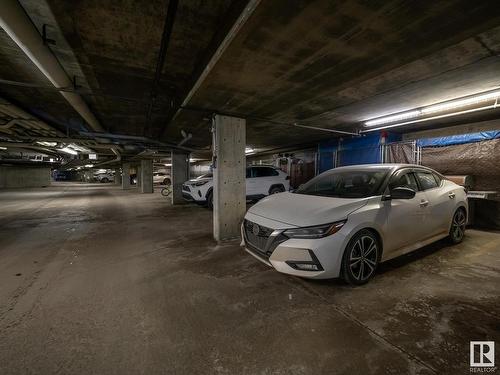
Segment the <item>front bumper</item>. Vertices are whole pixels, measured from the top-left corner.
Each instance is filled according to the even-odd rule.
[[[274,222],[274,228],[269,228],[275,236],[276,240],[266,242],[267,247],[262,245],[264,241],[255,240],[252,236],[245,227],[245,222],[241,227],[243,242],[246,251],[262,262],[274,268],[279,272],[306,278],[317,279],[326,279],[339,277],[343,252],[349,239],[345,235],[341,230],[333,235],[317,239],[289,239],[281,233],[288,228],[277,229],[284,223]],[[264,226],[263,222],[270,224],[269,219],[261,218],[255,215],[247,215],[249,221]],[[316,265],[314,270],[308,270],[298,269],[297,265],[302,266],[305,264]]]
[[[182,194],[183,198],[187,201],[198,203],[202,203],[206,202],[206,199],[198,188],[185,184],[183,185],[182,186]]]

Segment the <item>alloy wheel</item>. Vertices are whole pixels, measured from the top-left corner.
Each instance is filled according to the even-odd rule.
[[[463,210],[459,209],[455,213],[453,217],[451,232],[451,235],[454,241],[459,242],[463,238],[465,230],[466,222],[466,218],[465,214]]]
[[[349,266],[353,277],[358,281],[362,282],[370,278],[374,272],[376,268],[378,260],[378,248],[377,241],[373,238],[369,236],[363,236],[354,243],[351,249],[349,260]]]

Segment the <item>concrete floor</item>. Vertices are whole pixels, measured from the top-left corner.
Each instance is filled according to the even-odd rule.
[[[211,212],[197,206],[173,207],[161,194],[143,195],[105,185],[60,184],[47,189],[0,191],[0,374],[282,374],[456,374],[469,372],[469,340],[493,340],[500,344],[500,234],[469,230],[463,244],[452,247],[441,242],[384,265],[374,280],[364,287],[351,288],[338,281],[311,282],[279,274],[242,251],[236,243],[217,245],[211,238]]]

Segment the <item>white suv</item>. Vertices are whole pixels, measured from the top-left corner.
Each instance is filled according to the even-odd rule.
[[[159,172],[161,171],[157,172],[154,172],[153,175],[153,183],[156,184],[169,185],[171,184],[171,180],[170,175],[164,172]]]
[[[114,180],[114,175],[111,173],[105,172],[107,173],[98,173],[94,175],[94,179],[98,182],[102,183],[106,183],[113,182]]]
[[[247,167],[246,172],[246,194],[247,200],[258,200],[266,196],[277,193],[288,191],[290,188],[289,176],[282,171],[272,166],[259,165],[255,166]],[[211,208],[213,205],[213,175],[210,173],[188,181],[183,184],[182,188],[182,192],[184,199],[202,204],[206,204]]]

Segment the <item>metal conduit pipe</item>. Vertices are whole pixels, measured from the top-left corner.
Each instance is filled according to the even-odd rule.
[[[94,167],[100,167],[100,166],[109,164],[113,163],[117,163],[121,161],[121,155],[119,151],[116,148],[112,147],[110,149],[116,156],[116,158],[111,160],[110,160],[95,164]]]
[[[0,25],[11,38],[21,49],[56,88],[67,88],[72,86],[72,82],[63,69],[56,58],[46,44],[24,9],[17,0],[2,0],[2,10],[0,13]],[[80,115],[94,131],[100,132],[104,131],[102,127],[81,96],[72,92],[61,91],[61,94],[68,102]]]
[[[9,102],[4,99],[0,99],[0,113],[3,113],[12,118],[12,123],[9,122],[9,125],[2,125],[6,128],[10,127],[17,123],[27,128],[33,127],[34,128],[42,128],[60,136],[64,136],[64,134],[59,131],[46,123],[44,121],[34,117],[15,105]],[[28,122],[28,124],[25,123]]]

